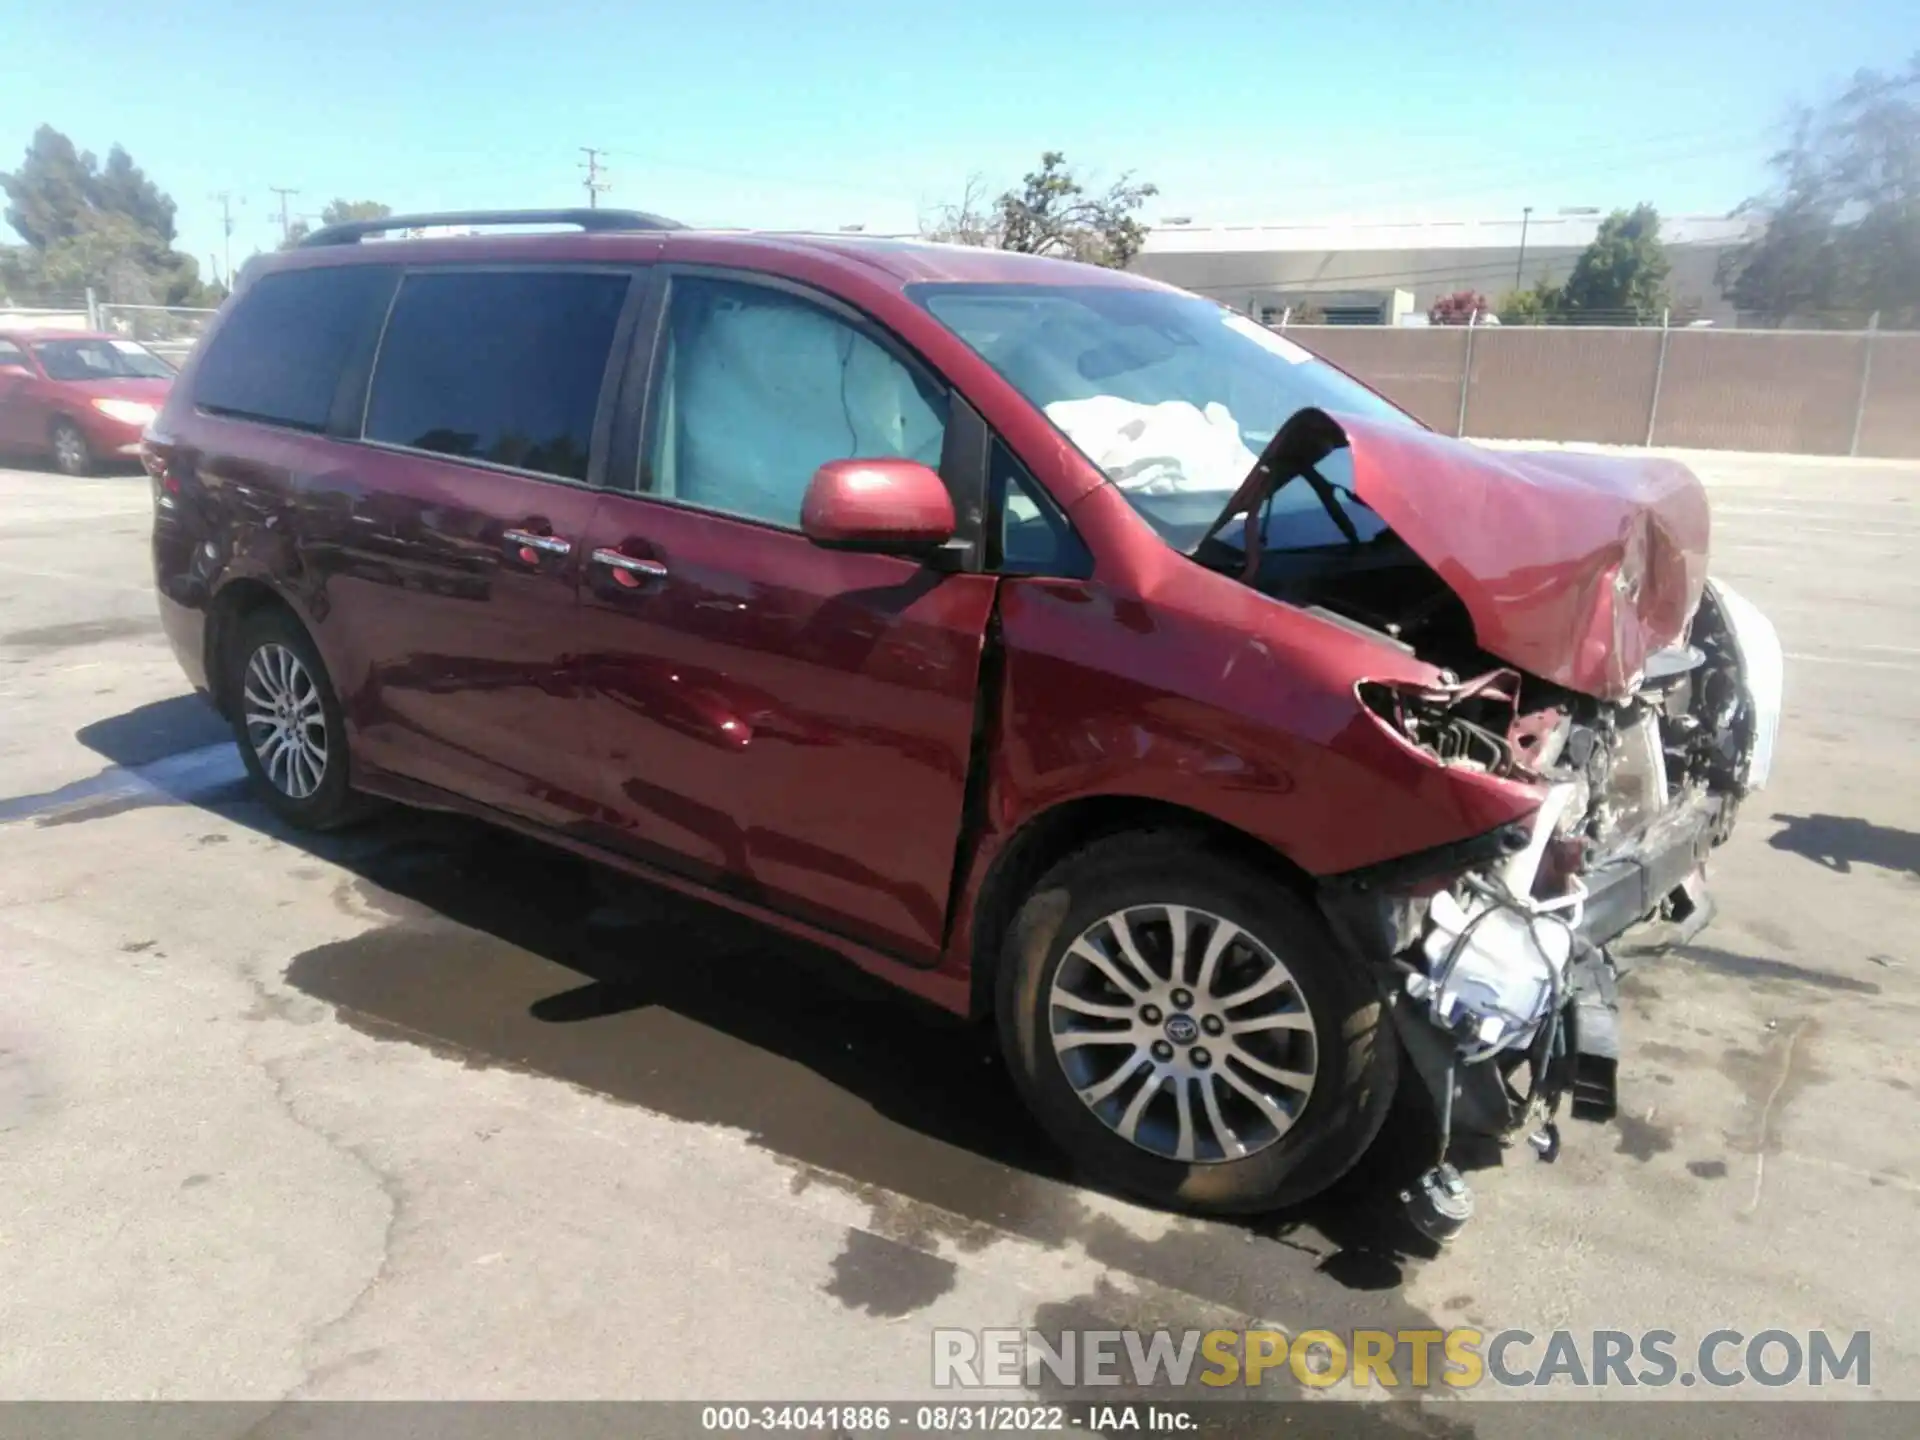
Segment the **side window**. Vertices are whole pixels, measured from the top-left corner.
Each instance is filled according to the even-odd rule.
[[[989,479],[989,504],[998,521],[992,532],[997,540],[997,554],[991,555],[992,567],[1001,573],[1083,578],[1093,574],[1092,557],[1059,507],[997,437],[992,446]]]
[[[947,415],[947,396],[866,335],[828,310],[780,290],[738,282],[684,276],[672,282],[669,314],[640,485],[644,494],[796,528],[806,489],[816,468],[831,459],[900,457],[939,466]]]
[[[23,349],[16,342],[0,339],[0,366],[16,366],[31,370],[31,365]]]
[[[578,480],[586,477],[594,421],[616,324],[630,283],[623,274],[553,271],[497,272],[448,270],[407,275],[395,299],[372,380],[364,432],[365,439]]]
[[[345,365],[356,347],[376,332],[392,282],[392,271],[382,267],[355,265],[286,271],[264,275],[245,289],[199,362],[194,384],[193,402],[205,411],[313,431],[325,431]]]

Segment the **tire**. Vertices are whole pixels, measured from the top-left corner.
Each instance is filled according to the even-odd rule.
[[[94,470],[95,464],[91,449],[84,435],[72,421],[62,418],[54,422],[49,432],[49,454],[54,468],[61,474],[76,478],[88,475]]]
[[[1398,1046],[1376,985],[1341,949],[1313,908],[1274,879],[1207,847],[1205,836],[1159,830],[1099,841],[1059,862],[1034,888],[1008,928],[997,979],[997,1013],[1002,1047],[1017,1084],[1039,1121],[1091,1180],[1158,1205],[1200,1213],[1241,1214],[1291,1207],[1332,1185],[1363,1156],[1386,1118],[1398,1080]],[[1186,923],[1185,1006],[1176,1011],[1171,938],[1176,914]],[[1110,922],[1120,915],[1151,975],[1144,986]],[[1204,994],[1199,983],[1221,921],[1228,929]],[[1088,1099],[1128,1067],[1135,1076],[1094,1105]],[[1124,962],[1113,968],[1089,963],[1087,950]],[[1110,1043],[1072,1038],[1095,1032],[1128,1036]],[[1252,1068],[1257,1064],[1295,1078],[1283,1084]],[[1141,1002],[1161,996],[1156,1024]],[[1269,1096],[1256,1106],[1245,1085]],[[1073,1043],[1056,1048],[1056,1028]],[[1121,1133],[1131,1114],[1134,1139]]]
[[[329,830],[361,818],[370,807],[348,787],[349,759],[342,711],[324,664],[303,625],[285,608],[269,606],[249,612],[235,633],[227,676],[230,721],[246,768],[260,798],[278,817],[303,830]]]

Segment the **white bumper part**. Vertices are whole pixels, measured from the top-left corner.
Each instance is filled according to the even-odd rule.
[[[1474,1061],[1529,1041],[1563,990],[1574,943],[1571,926],[1578,924],[1586,892],[1576,881],[1564,896],[1539,902],[1529,897],[1547,840],[1573,794],[1572,784],[1555,785],[1534,817],[1531,843],[1502,866],[1498,876],[1506,894],[1467,888],[1464,899],[1450,891],[1433,896],[1422,946],[1428,962],[1428,973],[1408,975],[1405,988],[1413,999],[1426,1001],[1432,1022],[1453,1035],[1469,1030],[1473,1049],[1465,1058]]]
[[[1432,1021],[1451,1033],[1459,1034],[1463,1020],[1471,1021],[1471,1036],[1480,1053],[1466,1057],[1474,1060],[1528,1041],[1551,1010],[1556,996],[1562,991],[1573,944],[1572,932],[1562,920],[1549,914],[1535,914],[1476,898],[1465,908],[1451,893],[1443,892],[1433,899],[1423,948],[1430,965],[1429,975],[1409,975],[1406,988],[1415,999],[1426,999]]]
[[[1753,732],[1742,779],[1747,790],[1763,789],[1770,775],[1783,701],[1784,677],[1784,656],[1776,630],[1762,612],[1724,582],[1713,578],[1709,583],[1717,605],[1734,641],[1741,667],[1742,682],[1753,717]]]

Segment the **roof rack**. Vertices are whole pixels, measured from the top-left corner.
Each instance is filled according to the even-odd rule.
[[[300,240],[300,248],[355,244],[367,236],[407,229],[453,226],[502,226],[548,224],[570,224],[585,232],[625,232],[685,229],[680,222],[644,212],[627,210],[574,208],[553,210],[497,211],[467,211],[385,216],[377,219],[349,221],[324,227]]]

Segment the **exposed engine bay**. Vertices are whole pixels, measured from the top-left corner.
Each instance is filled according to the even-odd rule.
[[[1512,852],[1395,896],[1395,961],[1403,972],[1404,996],[1425,1018],[1415,1043],[1445,1037],[1430,1059],[1447,1073],[1448,1105],[1465,1102],[1449,1119],[1489,1135],[1530,1129],[1544,1154],[1558,1149],[1553,1117],[1563,1094],[1582,1118],[1605,1119],[1614,1114],[1617,1047],[1614,989],[1627,949],[1660,949],[1692,937],[1713,915],[1703,881],[1706,856],[1729,835],[1741,797],[1766,777],[1754,764],[1767,721],[1749,700],[1741,649],[1724,613],[1729,593],[1716,587],[1706,593],[1682,644],[1655,653],[1639,690],[1623,704],[1581,695],[1500,666],[1424,689],[1362,680],[1360,699],[1391,731],[1441,765],[1542,782],[1547,795],[1524,835],[1505,839]],[[1419,628],[1415,654],[1466,663],[1471,641],[1457,630]],[[1358,621],[1355,608],[1325,606]]]
[[[1686,941],[1712,917],[1703,872],[1708,852],[1728,838],[1741,797],[1766,781],[1779,713],[1782,657],[1771,625],[1733,590],[1699,576],[1684,612],[1659,613],[1644,591],[1669,608],[1687,576],[1674,556],[1660,554],[1659,520],[1619,500],[1618,540],[1572,558],[1541,590],[1583,565],[1576,633],[1545,645],[1538,625],[1524,633],[1532,654],[1612,649],[1603,665],[1568,657],[1559,674],[1607,678],[1584,689],[1519,668],[1482,644],[1489,631],[1511,640],[1526,601],[1478,591],[1479,612],[1390,523],[1393,507],[1368,503],[1339,421],[1305,410],[1290,419],[1193,555],[1322,620],[1367,633],[1434,668],[1431,683],[1359,679],[1355,695],[1386,732],[1437,765],[1539,786],[1543,799],[1532,817],[1466,846],[1327,885],[1322,906],[1357,956],[1384,972],[1396,1025],[1437,1106],[1442,1156],[1408,1199],[1413,1218],[1437,1239],[1459,1228],[1472,1205],[1462,1179],[1444,1160],[1446,1139],[1458,1128],[1503,1138],[1524,1132],[1545,1159],[1558,1152],[1557,1111],[1565,1098],[1576,1116],[1602,1120],[1614,1114],[1618,1050],[1616,984],[1627,955]],[[1432,535],[1433,516],[1405,507]]]

